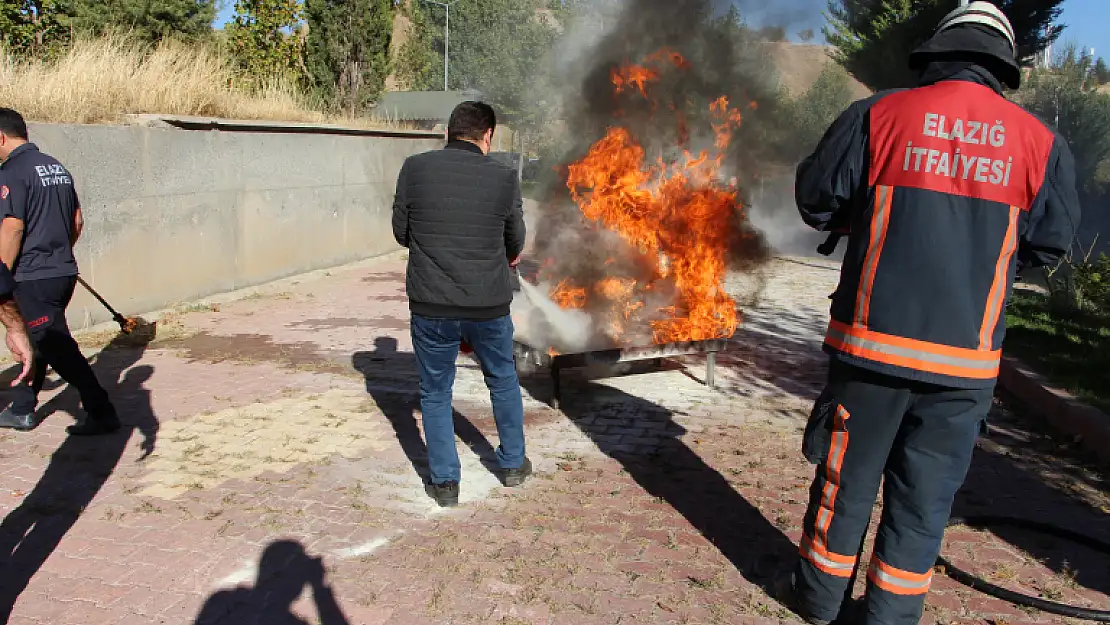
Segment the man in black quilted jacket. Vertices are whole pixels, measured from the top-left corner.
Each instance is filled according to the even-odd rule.
[[[409,250],[406,284],[410,304],[412,340],[420,371],[420,401],[431,476],[425,490],[442,506],[457,505],[461,475],[453,422],[452,391],[460,342],[470,345],[479,361],[490,393],[500,444],[496,452],[505,486],[520,486],[533,470],[525,453],[522,398],[513,355],[514,327],[509,313],[513,295],[510,273],[525,245],[522,199],[516,171],[487,156],[496,124],[495,110],[485,103],[466,101],[456,107],[449,118],[447,144],[443,149],[411,156],[404,162],[398,178],[392,221],[395,240]]]

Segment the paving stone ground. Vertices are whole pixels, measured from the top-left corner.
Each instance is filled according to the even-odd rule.
[[[795,551],[812,469],[800,456],[800,436],[806,414],[824,379],[824,358],[818,348],[836,268],[823,260],[781,259],[771,266],[761,296],[717,366],[718,390],[704,387],[705,359],[691,356],[652,366],[567,374],[561,411],[547,407],[551,383],[541,374],[525,379],[527,444],[538,473],[523,489],[503,489],[488,468],[497,439],[479,369],[462,359],[454,398],[464,475],[461,507],[443,512],[424,495],[420,480],[426,470],[403,285],[403,260],[392,258],[272,289],[233,303],[194,306],[162,319],[156,341],[144,347],[120,339],[91,354],[98,374],[119,406],[127,427],[117,436],[95,440],[67,439],[63,430],[77,410],[75,395],[52,379],[40,411],[50,416],[32,433],[0,433],[0,603],[14,624],[245,624],[323,623],[328,625],[758,623],[794,620],[760,588]],[[1059,523],[1110,541],[1108,490],[1104,476],[1089,470],[1070,447],[1044,434],[1029,417],[998,405],[955,514],[1017,514]],[[1110,571],[1105,557],[1070,544],[1015,530],[995,533],[956,527],[948,533],[945,550],[953,562],[1005,587],[1058,601],[1110,610]],[[1062,623],[1058,616],[1013,607],[938,576],[924,623]],[[752,281],[736,277],[732,288],[749,293]]]

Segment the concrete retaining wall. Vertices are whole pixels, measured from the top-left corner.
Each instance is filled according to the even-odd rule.
[[[86,215],[86,229],[76,251],[82,275],[123,314],[137,314],[303,272],[330,267],[395,251],[390,225],[391,204],[397,173],[405,156],[441,146],[443,140],[418,133],[406,136],[346,136],[302,133],[195,131],[134,126],[86,126],[31,124],[31,140],[64,163],[73,173]],[[68,312],[74,329],[111,319],[107,312],[80,288]]]

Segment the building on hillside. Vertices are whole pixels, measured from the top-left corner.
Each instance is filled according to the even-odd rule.
[[[469,100],[483,100],[483,93],[474,90],[464,91],[396,91],[384,92],[374,108],[374,116],[379,120],[426,130],[445,128],[451,112],[459,103]]]
[[[484,94],[476,89],[462,91],[396,91],[383,93],[373,110],[373,116],[377,119],[392,125],[416,129],[446,132],[446,126],[452,111],[459,103],[470,100],[485,100]],[[511,118],[503,114],[498,114],[498,128],[494,135],[491,156],[519,170],[522,160],[517,143],[520,139],[511,127]]]

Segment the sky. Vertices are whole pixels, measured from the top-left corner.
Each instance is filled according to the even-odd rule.
[[[1095,47],[1095,55],[1100,55],[1110,59],[1110,29],[1106,29],[1107,21],[1110,16],[1110,4],[1105,0],[1066,0],[1063,4],[1063,13],[1060,20],[1067,26],[1061,36],[1061,41],[1073,41],[1080,46]]]
[[[228,1],[225,1],[221,7],[215,24],[218,27],[228,22],[234,11],[234,2]]]
[[[1100,55],[1110,59],[1110,28],[1105,27],[1110,16],[1110,3],[1105,0],[1065,0],[1063,4],[1063,13],[1060,21],[1066,25],[1060,41],[1072,41],[1081,46],[1094,47],[1096,55]],[[791,37],[801,30],[812,29],[819,35],[824,19],[821,12],[812,10],[789,11],[791,26],[788,30]],[[233,0],[226,0],[217,20],[217,26],[226,23],[233,12],[234,4]],[[782,17],[769,14],[751,16],[754,23],[776,21]],[[804,0],[795,0],[791,2],[767,3],[767,6],[812,5]],[[957,3],[953,0],[953,7]]]

